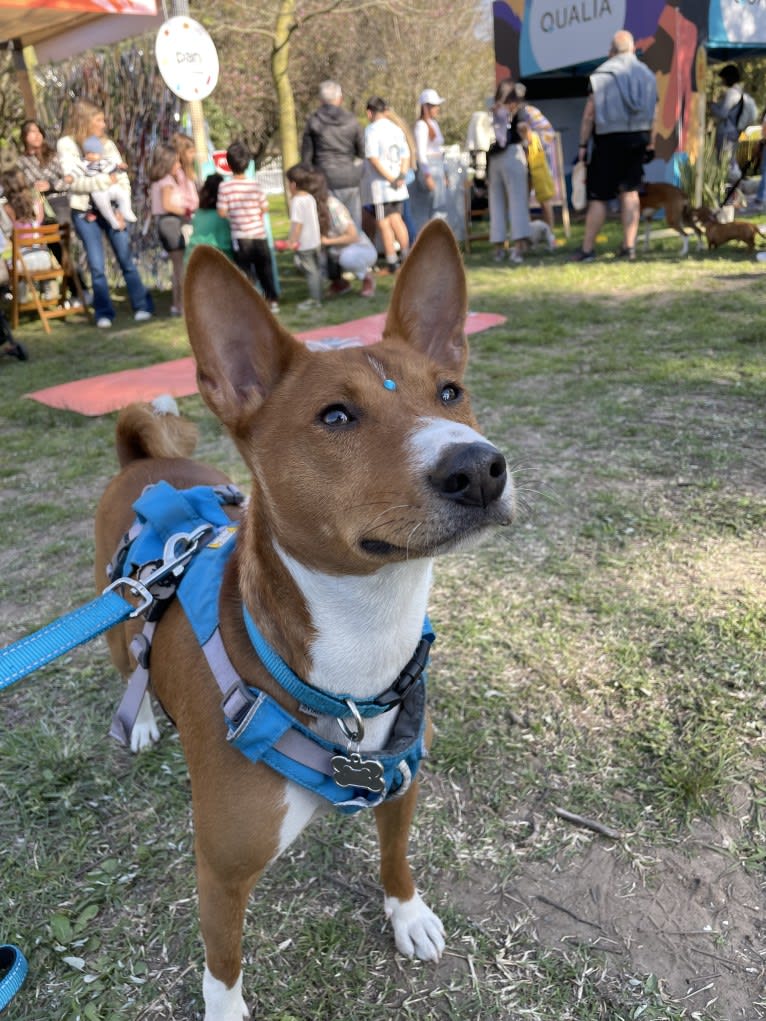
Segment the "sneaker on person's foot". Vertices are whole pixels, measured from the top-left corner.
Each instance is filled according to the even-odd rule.
[[[509,254],[509,262],[515,265],[519,265],[523,263],[523,257],[521,253],[516,249],[512,249]]]
[[[626,259],[629,261],[635,261],[636,257],[636,252],[635,247],[629,247],[622,244],[617,253],[617,258]]]
[[[571,261],[578,262],[588,262],[595,261],[596,256],[593,250],[586,252],[582,248],[578,248],[571,256]]]
[[[332,296],[339,296],[347,293],[351,291],[351,284],[346,280],[342,278],[339,278],[330,282],[329,291]]]
[[[297,306],[298,310],[305,311],[320,308],[322,303],[312,298],[309,298],[299,303]]]
[[[360,292],[360,296],[367,298],[371,298],[375,295],[376,287],[374,279],[371,274],[367,274],[364,278]]]
[[[147,321],[152,318],[152,313],[147,310],[138,310],[134,315],[134,320],[137,322],[143,322]]]
[[[106,329],[111,328],[112,324],[112,320],[107,317],[99,317],[96,322],[96,326],[101,329]]]
[[[273,315],[279,314],[280,308],[278,301],[274,300],[269,302],[269,308]]]

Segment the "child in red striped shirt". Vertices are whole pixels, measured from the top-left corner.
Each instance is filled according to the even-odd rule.
[[[216,208],[218,213],[230,222],[234,261],[251,280],[259,284],[273,312],[279,311],[277,291],[273,272],[271,255],[263,216],[268,213],[268,199],[256,181],[244,176],[251,159],[251,153],[244,143],[235,140],[226,151],[227,160],[233,176],[220,183]]]

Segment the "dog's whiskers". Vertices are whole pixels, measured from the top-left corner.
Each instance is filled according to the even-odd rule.
[[[367,527],[372,528],[381,524],[391,524],[396,519],[382,520],[388,513],[400,510],[405,510],[411,508],[412,504],[398,504],[400,505],[389,506],[372,520]]]
[[[407,538],[406,545],[405,544],[406,559],[409,560],[410,544],[414,536],[418,529],[422,527],[423,523],[422,521],[415,524],[415,525],[411,530]]]

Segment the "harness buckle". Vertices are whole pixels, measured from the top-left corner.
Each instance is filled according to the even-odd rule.
[[[413,656],[389,690],[377,699],[377,704],[383,706],[386,711],[401,705],[407,693],[424,672],[428,664],[431,642],[426,638],[421,638]]]

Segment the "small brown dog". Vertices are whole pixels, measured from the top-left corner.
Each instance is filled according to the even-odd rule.
[[[714,213],[708,207],[701,207],[695,211],[695,216],[704,226],[708,242],[708,248],[712,250],[730,241],[740,241],[746,244],[752,253],[755,248],[756,237],[766,237],[766,233],[759,225],[743,220],[726,223],[722,223],[717,220]]]
[[[639,192],[641,218],[645,221],[644,248],[648,250],[652,217],[661,209],[664,210],[667,226],[677,231],[682,237],[682,256],[688,255],[689,237],[684,227],[688,227],[697,235],[697,250],[702,250],[702,232],[695,219],[691,204],[685,192],[674,185],[662,182],[646,182]]]

